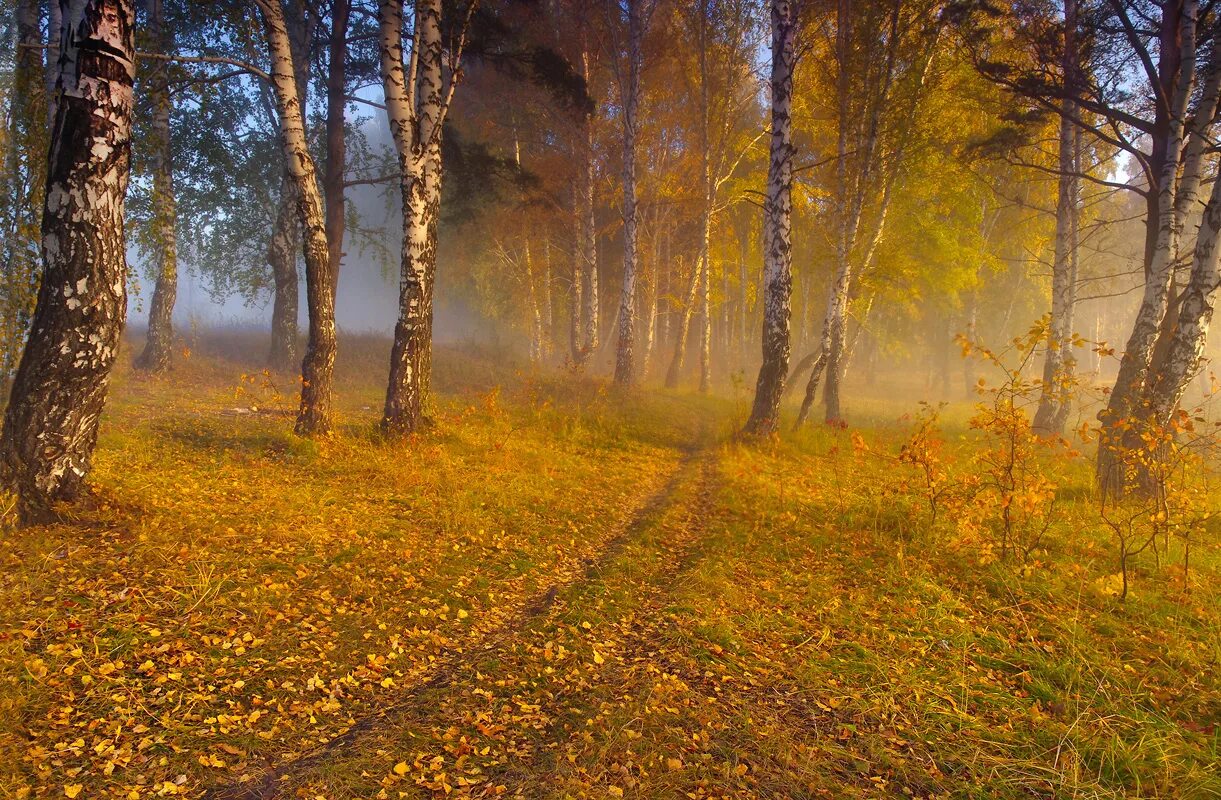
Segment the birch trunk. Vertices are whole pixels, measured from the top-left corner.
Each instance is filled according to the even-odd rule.
[[[273,306],[271,322],[271,340],[267,364],[274,371],[289,372],[299,367],[297,348],[299,284],[296,255],[298,244],[297,202],[295,183],[286,169],[282,177],[276,216],[266,258],[273,277]]]
[[[711,228],[715,199],[715,187],[713,173],[710,134],[710,117],[707,28],[709,12],[708,0],[701,0],[698,27],[698,56],[700,83],[700,138],[703,186],[703,206],[701,210],[701,252],[699,264],[699,297],[701,326],[700,347],[700,371],[699,392],[708,393],[711,377],[711,310],[710,306],[711,258]]]
[[[414,44],[411,57],[410,78],[405,76],[402,55],[402,0],[383,0],[379,5],[382,75],[390,126],[398,154],[401,183],[404,233],[401,258],[399,315],[391,357],[390,377],[382,423],[384,432],[398,437],[415,431],[422,421],[431,349],[432,289],[436,254],[436,216],[439,208],[441,171],[440,137],[443,118],[442,77],[441,0],[419,0],[415,6]]]
[[[650,237],[650,257],[648,261],[648,268],[644,273],[644,294],[641,305],[644,311],[645,328],[642,342],[639,380],[644,381],[649,375],[656,337],[658,309],[657,260],[657,238],[654,226],[654,234]]]
[[[583,326],[582,321],[585,311],[583,295],[584,274],[582,245],[583,233],[583,224],[580,212],[580,202],[579,176],[574,181],[572,187],[573,215],[573,232],[572,265],[569,299],[570,303],[569,334],[570,356],[573,365],[579,367],[583,364],[582,343]]]
[[[706,393],[710,390],[711,376],[711,353],[712,319],[710,299],[711,269],[710,263],[711,253],[711,214],[705,214],[702,250],[704,255],[700,258],[699,283],[699,310],[701,325],[700,348],[700,377],[698,389],[700,393]]]
[[[749,325],[750,311],[748,297],[749,276],[748,271],[748,260],[750,256],[748,243],[749,229],[749,224],[740,237],[740,244],[738,284],[738,303],[739,315],[737,336],[738,340],[738,356],[744,372],[747,368],[747,357],[749,337]]]
[[[307,143],[292,48],[279,0],[255,0],[263,17],[266,38],[271,59],[271,77],[279,118],[286,165],[295,186],[306,272],[309,331],[307,347],[302,366],[302,384],[301,401],[295,428],[299,435],[325,434],[330,430],[334,363],[336,350],[336,332],[334,310],[334,284],[329,269],[329,253],[322,199],[318,188],[316,167]]]
[[[295,181],[286,163],[282,172],[276,215],[266,257],[273,278],[273,301],[268,366],[273,370],[287,373],[300,368],[298,349],[299,279],[296,253],[300,243],[300,229]],[[310,60],[308,56],[311,28],[300,8],[293,3],[286,9],[285,20],[293,55],[299,106],[305,109],[308,99]],[[265,84],[260,87],[266,92]]]
[[[545,359],[549,359],[552,354],[554,341],[552,285],[553,280],[550,237],[548,233],[544,238],[543,249],[542,298],[543,354]]]
[[[49,518],[53,502],[77,498],[89,471],[111,371],[120,343],[126,312],[126,249],[124,231],[124,206],[129,173],[134,73],[134,8],[131,0],[71,0],[67,5],[67,31],[60,56],[55,122],[52,130],[42,224],[43,273],[30,335],[17,371],[0,440],[0,464],[5,482],[17,493],[19,518],[26,524]]]
[[[765,251],[763,285],[762,359],[752,411],[744,429],[748,434],[765,435],[775,432],[778,424],[780,404],[788,368],[790,345],[791,249],[791,196],[793,148],[791,137],[791,112],[797,16],[793,0],[771,0],[771,132],[767,193],[765,204]]]
[[[635,380],[634,371],[635,317],[638,250],[636,170],[637,166],[636,146],[643,36],[644,26],[642,0],[627,0],[629,40],[628,77],[623,99],[623,203],[624,249],[623,276],[618,319],[618,336],[614,382],[622,386],[631,385]]]
[[[523,255],[531,317],[531,331],[529,356],[532,363],[539,364],[544,360],[543,330],[543,318],[535,276],[530,244],[528,238],[523,240]]]
[[[1156,199],[1156,228],[1146,270],[1145,285],[1139,309],[1121,359],[1118,374],[1106,408],[1098,415],[1102,425],[1096,468],[1097,479],[1102,492],[1116,494],[1124,491],[1120,451],[1131,444],[1129,420],[1133,416],[1144,416],[1145,410],[1138,407],[1148,376],[1152,353],[1167,309],[1175,255],[1178,249],[1175,198],[1185,130],[1187,106],[1194,82],[1195,28],[1199,0],[1185,0],[1179,12],[1177,38],[1170,32],[1174,22],[1170,15],[1175,5],[1167,4],[1163,11],[1163,43],[1170,42],[1169,52],[1161,52],[1162,72],[1169,84],[1166,134],[1155,145],[1155,155],[1160,155],[1160,166],[1155,175],[1157,183],[1152,194]],[[1173,62],[1177,45],[1178,64]]]
[[[149,85],[152,96],[153,112],[151,130],[154,153],[153,178],[153,224],[158,268],[149,314],[148,330],[144,350],[135,363],[136,368],[151,373],[159,373],[170,369],[172,360],[173,333],[172,320],[177,291],[177,245],[176,234],[177,216],[172,161],[170,122],[171,104],[168,79],[168,61],[154,60]],[[162,53],[172,52],[173,43],[164,26],[162,0],[148,0],[148,13],[150,37]]]
[[[697,298],[702,272],[702,265],[698,262],[694,267],[689,288],[686,294],[686,300],[679,319],[676,331],[674,352],[666,375],[665,384],[666,388],[672,389],[677,388],[680,380],[687,347],[691,321],[696,308]]]
[[[1059,170],[1050,322],[1043,369],[1040,400],[1032,425],[1034,432],[1044,436],[1057,436],[1062,434],[1071,402],[1073,309],[1074,283],[1072,266],[1076,248],[1075,233],[1077,214],[1077,159],[1075,151],[1076,103],[1071,99],[1075,91],[1076,53],[1076,0],[1064,0],[1065,25],[1062,67],[1067,96],[1062,104],[1059,135]]]
[[[594,113],[582,115],[580,148],[581,156],[578,181],[578,204],[579,244],[581,275],[581,292],[583,303],[581,319],[581,342],[578,364],[583,366],[593,357],[599,346],[600,308],[599,281],[597,259],[597,237],[595,213],[595,146]],[[582,61],[582,77],[587,87],[591,82],[591,56],[587,44],[583,41],[581,57]]]
[[[1162,425],[1168,424],[1179,402],[1199,367],[1206,343],[1214,310],[1216,293],[1221,281],[1221,273],[1218,268],[1221,251],[1218,240],[1221,235],[1221,181],[1214,181],[1212,191],[1204,212],[1194,249],[1191,276],[1180,303],[1177,323],[1164,364],[1154,376],[1147,400],[1155,422]]]

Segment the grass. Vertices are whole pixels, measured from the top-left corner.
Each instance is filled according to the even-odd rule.
[[[404,445],[386,445],[375,434],[383,342],[348,341],[340,368],[340,433],[315,443],[290,434],[293,388],[242,363],[249,340],[207,338],[168,380],[118,374],[96,458],[93,497],[60,526],[6,532],[0,602],[0,796],[26,797],[287,796],[338,798],[520,795],[534,797],[724,797],[1201,798],[1221,796],[1221,613],[1217,542],[1194,553],[1191,592],[1183,592],[1181,575],[1142,556],[1131,596],[1122,604],[1105,589],[1114,549],[1093,509],[1086,458],[1065,456],[1053,466],[1062,500],[1045,541],[1026,565],[981,561],[950,522],[928,531],[905,469],[892,459],[910,427],[881,395],[860,400],[866,427],[848,431],[819,427],[750,447],[730,440],[746,401],[646,390],[619,396],[598,382],[516,368],[504,354],[468,348],[437,353],[435,427]],[[960,407],[948,409],[948,457],[967,460],[980,445],[962,429]]]

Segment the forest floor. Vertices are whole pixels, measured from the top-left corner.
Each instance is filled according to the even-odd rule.
[[[414,798],[439,796],[622,797],[1221,798],[1221,532],[1196,550],[1189,575],[1141,557],[1130,596],[1115,598],[1113,544],[1093,509],[1087,456],[1063,455],[1052,527],[1026,562],[984,558],[923,524],[897,453],[909,435],[917,390],[888,393],[912,398],[912,408],[857,396],[850,430],[817,425],[769,443],[734,442],[749,399],[644,390],[619,396],[599,382],[516,370],[502,353],[444,349],[436,355],[437,424],[406,444],[386,444],[376,435],[385,342],[344,340],[337,435],[312,442],[291,435],[295,388],[231,356],[254,345],[236,335],[202,344],[166,379],[118,373],[96,456],[92,497],[60,525],[4,533],[0,587],[0,797]],[[965,404],[946,410],[947,452],[971,454]]]

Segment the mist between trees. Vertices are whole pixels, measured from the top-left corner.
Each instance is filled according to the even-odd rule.
[[[185,316],[174,311],[180,271],[214,300],[270,312],[269,367],[304,370],[298,432],[329,431],[337,289],[347,326],[395,332],[384,424],[388,433],[413,431],[426,414],[435,306],[455,309],[452,336],[516,341],[532,360],[612,376],[616,385],[685,383],[694,369],[699,391],[759,377],[749,433],[775,432],[786,393],[801,397],[800,425],[822,389],[827,422],[847,418],[842,382],[851,371],[872,382],[879,370],[926,371],[947,398],[971,373],[955,378],[954,336],[997,346],[1048,313],[1036,429],[1062,434],[1072,403],[1062,389],[1080,378],[1109,387],[1098,466],[1101,486],[1122,493],[1115,457],[1140,425],[1164,426],[1203,365],[1217,280],[1216,120],[1219,73],[1214,4],[1070,3],[1043,8],[962,2],[760,2],[753,0],[498,3],[300,2],[35,2],[9,2],[5,166],[5,373],[14,387],[5,447],[7,470],[36,507],[79,491],[124,323],[127,287],[139,284],[147,337],[136,366],[152,373],[170,370]],[[83,416],[63,410],[87,395]],[[74,444],[37,449],[48,437]]]
[[[1211,324],[1221,278],[1221,0],[0,0],[0,378],[6,395],[0,458],[0,795],[22,797],[638,796],[643,797],[1211,797],[1221,793],[1217,766],[1221,425]]]

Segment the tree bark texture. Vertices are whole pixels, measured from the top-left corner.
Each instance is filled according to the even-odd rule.
[[[126,313],[126,250],[123,220],[129,172],[135,65],[133,0],[72,0],[67,5],[67,32],[60,57],[55,121],[52,132],[42,226],[43,273],[31,333],[16,374],[0,444],[0,462],[6,482],[17,492],[19,517],[25,524],[48,518],[53,502],[77,498],[89,471],[111,371],[121,339]]]
[[[767,193],[764,212],[765,242],[763,286],[762,364],[758,375],[752,411],[745,427],[747,433],[758,435],[772,434],[776,430],[790,354],[791,247],[791,197],[793,149],[791,137],[791,117],[797,14],[793,0],[771,0],[771,127]]]

